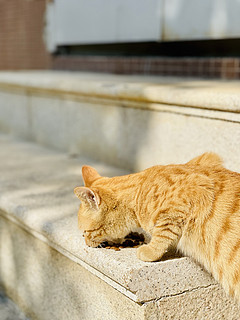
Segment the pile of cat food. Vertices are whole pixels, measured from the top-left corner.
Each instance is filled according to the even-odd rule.
[[[145,239],[143,234],[140,234],[136,232],[133,232],[131,233],[125,237],[124,241],[120,244],[115,244],[111,245],[107,242],[103,242],[99,247],[107,249],[111,249],[116,251],[120,251],[122,249],[130,247],[132,248],[136,248],[140,246],[144,243]]]

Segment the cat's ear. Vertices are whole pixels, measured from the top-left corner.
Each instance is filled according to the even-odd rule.
[[[98,211],[100,203],[100,198],[97,192],[90,189],[91,188],[83,187],[76,187],[74,190],[74,192],[79,199],[87,204],[92,208]]]
[[[193,165],[209,167],[222,168],[223,168],[223,161],[220,156],[212,152],[207,152],[195,158],[186,163],[189,165]]]
[[[101,177],[98,173],[93,167],[84,165],[82,168],[82,175],[84,182],[84,183],[86,187],[90,187],[93,182],[97,179]]]

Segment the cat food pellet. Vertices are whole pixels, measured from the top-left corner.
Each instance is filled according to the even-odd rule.
[[[120,248],[118,247],[112,247],[112,249],[116,251],[120,251]]]

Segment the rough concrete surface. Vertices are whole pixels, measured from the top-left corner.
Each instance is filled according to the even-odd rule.
[[[6,297],[4,293],[0,292],[0,319],[3,320],[28,320],[24,314],[14,302],[7,297]]]
[[[98,317],[86,304],[84,293],[88,292],[94,307],[102,308],[101,318],[119,319],[118,308],[129,309],[129,319],[238,319],[239,309],[223,292],[219,285],[198,265],[187,257],[173,257],[157,263],[145,263],[136,259],[136,249],[126,249],[116,252],[111,250],[87,248],[77,226],[77,213],[79,202],[73,194],[73,188],[81,183],[81,165],[88,164],[95,166],[102,175],[120,175],[126,173],[125,169],[137,171],[152,165],[186,161],[205,151],[215,151],[221,155],[230,169],[240,171],[240,112],[240,82],[233,82],[153,77],[117,76],[80,73],[42,72],[0,72],[0,131],[16,137],[30,140],[60,151],[48,150],[30,143],[18,142],[4,135],[0,136],[0,212],[2,227],[1,237],[5,235],[0,244],[2,255],[0,273],[0,282],[4,282],[8,294],[36,318],[46,318],[48,301],[57,306],[62,303],[66,310],[64,316],[69,317],[71,308],[76,317],[81,313],[84,319]],[[76,292],[83,296],[77,302],[69,288],[77,284]],[[94,294],[98,287],[106,302]],[[63,265],[71,280],[64,280]],[[83,284],[82,291],[75,280],[79,278]],[[32,297],[33,308],[25,302]],[[58,319],[56,307],[53,318]],[[126,168],[116,170],[115,166]],[[55,282],[48,281],[51,276]],[[49,262],[46,266],[43,259]]]
[[[222,156],[228,168],[233,170],[240,171],[240,150],[239,146],[240,136],[240,102],[239,82],[182,80],[184,79],[153,77],[127,77],[79,73],[43,72],[0,73],[0,131],[72,154],[84,155],[97,161],[131,170],[137,171],[156,164],[182,163],[206,151],[213,151]]]
[[[222,289],[218,286],[214,286],[210,288],[200,288],[199,290],[187,291],[181,295],[170,297],[163,298],[158,301],[160,319],[169,320],[169,319],[180,320],[187,320],[191,319],[198,320],[240,320],[240,308],[235,304],[230,301],[226,296]]]
[[[174,77],[148,76],[135,76],[100,74],[81,72],[74,73],[70,72],[42,71],[6,72],[0,72],[0,87],[18,88],[23,87],[27,92],[36,91],[42,91],[57,92],[101,98],[109,98],[121,100],[126,100],[142,102],[157,103],[204,108],[209,109],[239,111],[240,107],[240,90],[239,81],[208,80],[190,79]]]
[[[90,272],[85,268],[66,257],[50,247],[49,245],[39,240],[15,224],[4,218],[0,217],[0,281],[4,285],[6,293],[18,304],[29,318],[33,320],[90,320],[94,319],[99,320],[145,320],[145,305],[139,305]]]
[[[0,183],[0,202],[1,214],[21,225],[36,236],[46,242],[50,242],[52,246],[71,259],[83,264],[88,268],[92,268],[92,272],[100,272],[99,276],[106,277],[106,281],[110,281],[114,285],[137,301],[147,301],[163,295],[175,294],[185,291],[187,287],[192,289],[201,286],[207,286],[215,283],[212,278],[190,259],[185,257],[154,263],[145,263],[136,258],[136,249],[126,249],[116,252],[112,250],[91,248],[86,246],[83,238],[77,226],[77,213],[80,202],[73,193],[74,187],[82,184],[81,177],[81,165],[87,162],[93,165],[104,175],[123,173],[123,171],[119,171],[90,162],[86,159],[71,159],[67,156],[58,152],[53,152],[29,143],[17,142],[1,135],[0,139],[2,151],[0,165],[1,178]],[[166,281],[166,274],[171,274],[171,282]],[[144,279],[149,279],[147,288],[144,283]],[[165,278],[163,279],[159,282],[159,278]],[[185,272],[181,273],[183,268]]]

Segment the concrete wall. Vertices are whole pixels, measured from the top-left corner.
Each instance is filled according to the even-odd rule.
[[[240,171],[240,115],[239,111],[240,101],[239,82],[207,81],[198,81],[177,79],[116,76],[81,73],[28,72],[8,73],[0,73],[0,131],[29,140],[33,140],[40,144],[67,152],[73,155],[82,154],[95,160],[132,171],[138,171],[156,164],[182,163],[206,151],[213,151],[222,156],[228,168],[232,170]]]

